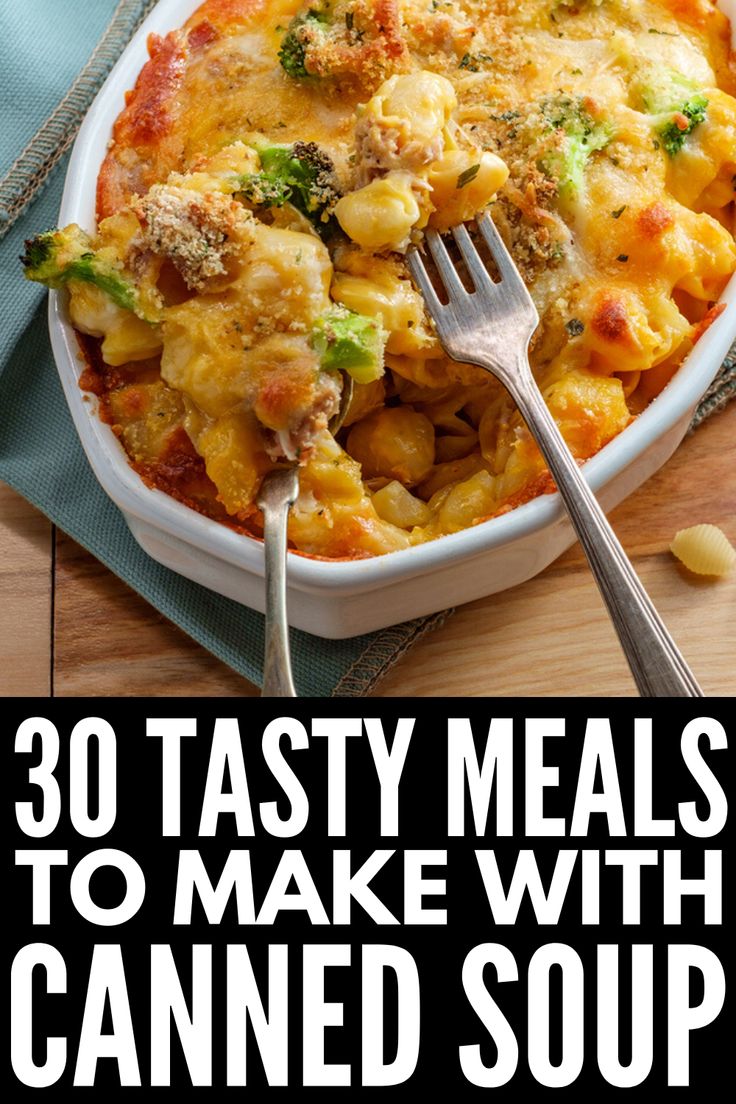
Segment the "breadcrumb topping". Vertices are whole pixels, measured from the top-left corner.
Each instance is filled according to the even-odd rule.
[[[248,211],[230,197],[219,193],[200,193],[183,187],[161,184],[155,186],[143,197],[136,197],[131,205],[141,223],[141,233],[144,246],[154,253],[168,258],[174,265],[190,290],[203,291],[212,279],[226,274],[226,262],[252,240],[249,224],[252,217]]]
[[[305,23],[298,33],[304,50],[305,68],[309,74],[322,77],[350,77],[356,79],[363,88],[375,88],[389,74],[409,67],[410,57],[404,38],[398,0],[339,0],[330,11],[330,24]]]

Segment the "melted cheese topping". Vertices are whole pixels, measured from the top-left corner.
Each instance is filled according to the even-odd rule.
[[[155,327],[104,301],[98,289],[72,284],[72,317],[79,329],[106,338],[102,348],[104,381],[111,417],[145,478],[247,531],[260,531],[254,502],[262,476],[285,455],[302,461],[301,494],[290,522],[290,540],[302,552],[333,557],[375,555],[460,530],[552,488],[542,459],[505,391],[483,371],[445,357],[405,267],[403,253],[428,224],[443,230],[490,205],[535,300],[542,320],[532,345],[532,363],[546,400],[576,458],[584,461],[616,435],[660,392],[714,314],[713,307],[736,265],[734,190],[736,166],[736,78],[727,22],[710,0],[527,0],[321,0],[306,7],[297,0],[207,0],[183,29],[149,42],[151,57],[119,119],[98,183],[99,247],[115,249],[122,264],[159,299]],[[386,339],[385,376],[357,386],[339,444],[325,428],[339,401],[339,375],[322,370],[312,330],[334,302],[374,319]],[[329,160],[337,202],[324,206],[331,233],[296,205],[268,206],[241,183],[259,172],[259,147],[313,142]],[[310,12],[297,37],[304,74],[289,76],[278,60],[291,22]],[[189,449],[180,484],[171,457]],[[197,462],[207,471],[191,492]],[[131,211],[141,224],[130,237]]]

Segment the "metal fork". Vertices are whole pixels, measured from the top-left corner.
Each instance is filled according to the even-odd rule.
[[[492,220],[487,213],[476,221],[497,267],[500,281],[493,281],[465,226],[455,226],[451,231],[475,289],[469,293],[464,286],[440,234],[428,230],[424,236],[449,300],[445,306],[440,300],[418,249],[410,250],[407,260],[413,277],[424,297],[443,347],[451,358],[483,367],[499,379],[511,395],[547,463],[602,594],[641,696],[703,697],[699,685],[660,618],[566,444],[540,392],[529,365],[528,346],[539,320],[533,301]]]
[[[264,478],[257,503],[264,516],[264,540],[266,599],[265,642],[262,697],[297,697],[291,670],[286,593],[287,531],[289,510],[299,495],[299,466],[295,464],[271,472]]]
[[[295,462],[288,466],[268,473],[264,479],[256,503],[262,511],[264,520],[265,575],[266,585],[265,626],[265,643],[262,697],[297,697],[293,680],[290,657],[286,588],[288,515],[299,494],[299,466]],[[329,431],[334,435],[340,430],[347,415],[354,389],[353,378],[344,372],[339,409],[329,422]]]

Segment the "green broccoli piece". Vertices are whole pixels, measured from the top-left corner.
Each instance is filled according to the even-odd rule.
[[[290,76],[297,79],[302,79],[310,76],[305,64],[306,48],[309,42],[314,36],[315,31],[319,33],[323,24],[327,22],[326,14],[311,7],[307,12],[297,15],[290,23],[278,53],[280,63],[285,72]]]
[[[704,95],[698,94],[682,106],[676,118],[658,128],[657,132],[668,155],[673,158],[682,148],[686,139],[698,125],[704,121],[709,101]]]
[[[553,148],[545,152],[540,160],[540,168],[558,181],[558,194],[563,199],[570,200],[575,198],[583,191],[585,170],[589,159],[593,153],[606,147],[613,138],[613,128],[609,123],[595,119],[585,105],[584,98],[563,95],[542,101],[540,106],[544,134],[554,136],[555,144]]]
[[[328,229],[331,211],[339,197],[332,160],[313,142],[297,142],[290,146],[275,145],[258,148],[262,172],[243,175],[240,179],[239,190],[248,202],[265,207],[280,207],[289,202],[312,222],[321,231]]]
[[[383,376],[383,352],[385,336],[378,320],[351,311],[343,306],[336,305],[318,320],[312,334],[312,345],[321,358],[321,369],[328,371],[347,371],[356,382],[363,384],[369,383]]]
[[[25,254],[20,259],[26,270],[26,275],[29,279],[48,284],[49,280],[53,277],[53,243],[55,235],[59,231],[50,231],[39,235],[33,239],[25,240]]]
[[[633,89],[639,108],[653,117],[655,131],[669,157],[675,157],[682,148],[686,139],[698,125],[704,121],[709,101],[696,84],[677,71],[664,67],[646,67],[639,77]]]
[[[25,278],[53,289],[59,289],[72,279],[97,285],[117,306],[140,314],[137,289],[113,263],[99,256],[92,250],[89,236],[74,224],[62,230],[54,230],[43,233],[25,242],[25,253],[20,259],[25,269]]]

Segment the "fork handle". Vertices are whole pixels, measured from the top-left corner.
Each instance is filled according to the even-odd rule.
[[[551,472],[607,607],[640,694],[649,697],[703,697],[703,693],[648,596],[615,534],[568,448],[532,376],[528,364],[524,364],[515,379],[504,379]]]
[[[297,697],[292,675],[290,657],[286,588],[287,528],[290,503],[286,498],[275,504],[261,502],[264,519],[265,572],[266,580],[265,648],[262,693],[262,697]]]

